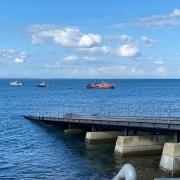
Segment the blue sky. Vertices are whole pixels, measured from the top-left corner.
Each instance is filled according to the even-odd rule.
[[[103,78],[180,78],[180,48],[179,44],[180,36],[180,4],[179,0],[133,0],[128,0],[124,1],[116,0],[107,1],[101,0],[75,0],[33,0],[29,1],[21,0],[2,0],[0,3],[0,78]]]

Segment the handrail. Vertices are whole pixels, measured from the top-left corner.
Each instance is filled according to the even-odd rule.
[[[133,116],[137,116],[140,118],[142,118],[146,116],[152,117],[154,119],[157,117],[167,117],[170,121],[172,116],[173,117],[180,117],[180,100],[149,100],[145,101],[129,101],[123,102],[121,101],[108,103],[102,102],[92,103],[94,102],[75,103],[67,104],[63,103],[56,105],[57,106],[50,104],[48,107],[45,102],[41,107],[37,108],[36,109],[33,114],[35,114],[41,116],[46,116],[48,115],[56,117],[61,117],[65,115],[66,114],[78,114],[83,116],[84,115],[90,115],[88,116],[96,115],[96,117],[110,117],[108,118],[115,117],[120,117],[125,116],[129,117]]]

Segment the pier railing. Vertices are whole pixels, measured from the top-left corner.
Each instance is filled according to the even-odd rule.
[[[71,104],[60,103],[56,105],[43,105],[33,110],[32,115],[48,117],[52,117],[77,116],[89,117],[98,118],[116,118],[116,119],[124,117],[124,118],[135,117],[139,119],[146,119],[150,118],[154,120],[161,119],[169,121],[174,120],[180,120],[180,100],[150,100],[148,101],[140,101],[112,102],[88,102],[80,103],[74,102]]]

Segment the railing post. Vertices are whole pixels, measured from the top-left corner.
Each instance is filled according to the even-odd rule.
[[[170,100],[168,100],[168,125],[170,122]]]
[[[130,102],[128,102],[127,107],[128,105],[127,109],[128,107],[127,111],[128,109],[128,118],[130,115]]]
[[[154,115],[155,111],[154,104],[154,100],[152,100],[152,114],[153,122],[155,122],[155,118]]]
[[[141,121],[143,118],[143,111],[144,103],[145,102],[141,101],[140,106],[140,115]]]

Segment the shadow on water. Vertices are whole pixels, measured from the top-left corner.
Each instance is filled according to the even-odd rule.
[[[39,122],[37,123],[38,122],[34,123],[39,126],[50,136],[58,141],[61,141],[72,154],[72,155],[79,156],[79,158],[84,159],[85,159],[88,164],[96,171],[100,171],[105,173],[105,177],[101,177],[104,179],[109,179],[116,175],[117,173],[124,164],[129,163],[130,163],[135,166],[136,169],[138,174],[138,179],[143,180],[149,180],[153,179],[157,177],[170,177],[170,174],[167,173],[161,170],[160,171],[159,164],[161,156],[160,155],[148,156],[138,156],[122,157],[118,154],[114,153],[115,142],[111,142],[105,143],[107,142],[95,143],[89,143],[85,142],[84,135],[65,135],[64,132],[64,128],[61,127],[56,125],[47,124]]]

